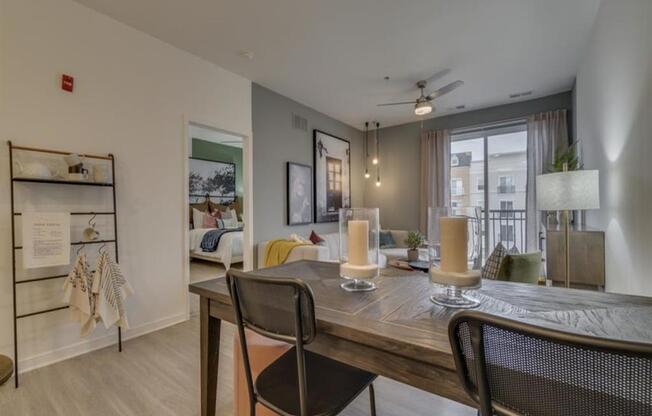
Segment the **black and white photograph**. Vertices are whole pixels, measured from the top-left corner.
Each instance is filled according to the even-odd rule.
[[[204,201],[207,194],[216,202],[229,202],[234,200],[236,195],[236,181],[235,164],[226,162],[220,162],[195,158],[189,158],[189,203],[195,203]]]
[[[315,129],[313,133],[314,143],[314,166],[315,188],[315,222],[321,223],[338,221],[338,213],[340,208],[346,208],[351,206],[350,184],[350,142],[346,140]]]
[[[287,221],[288,225],[296,225],[312,223],[313,207],[312,174],[312,167],[307,165],[291,162],[287,162]]]

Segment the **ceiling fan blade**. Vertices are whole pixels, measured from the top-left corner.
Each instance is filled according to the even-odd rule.
[[[460,80],[453,82],[433,92],[426,97],[426,99],[430,101],[431,100],[435,98],[439,97],[452,91],[458,88],[464,84],[464,82]]]
[[[428,78],[424,80],[428,83],[432,83],[447,75],[451,72],[451,69],[447,68],[439,71],[435,73]]]
[[[412,100],[414,101],[399,102],[391,103],[377,104],[377,106],[388,106],[399,105],[412,104],[416,104],[416,101]]]

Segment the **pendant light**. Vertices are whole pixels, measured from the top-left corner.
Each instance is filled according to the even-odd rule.
[[[366,179],[370,178],[370,174],[368,168],[369,151],[368,148],[368,132],[369,122],[365,122],[365,123],[364,144],[363,142],[364,147],[365,161],[364,160],[365,171],[364,175],[365,179]]]
[[[375,136],[375,155],[372,161],[373,166],[374,165],[378,165],[379,161],[378,142],[378,129],[376,129]],[[376,125],[378,125],[378,122],[376,122]]]
[[[379,187],[381,186],[380,173],[380,167],[378,163],[379,153],[379,122],[376,122],[376,136],[375,134],[376,140],[376,165],[377,175],[376,186]]]

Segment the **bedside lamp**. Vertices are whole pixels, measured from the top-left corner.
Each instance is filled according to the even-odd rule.
[[[570,287],[570,246],[569,211],[574,210],[600,209],[599,194],[599,170],[584,170],[568,171],[565,164],[563,172],[552,173],[536,176],[537,209],[544,211],[564,211],[565,252],[565,287]]]

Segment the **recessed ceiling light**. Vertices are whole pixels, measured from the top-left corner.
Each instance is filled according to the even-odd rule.
[[[239,55],[249,60],[253,60],[254,58],[254,54],[252,51],[248,51],[244,50],[242,51],[240,51]]]
[[[389,76],[385,76],[384,79],[386,81],[390,80],[390,77]]]

